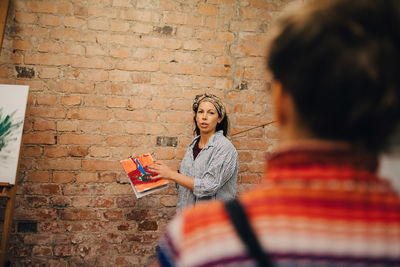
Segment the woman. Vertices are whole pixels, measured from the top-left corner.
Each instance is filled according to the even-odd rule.
[[[212,94],[202,94],[195,97],[193,104],[195,131],[196,136],[190,144],[182,161],[179,173],[170,169],[164,162],[157,162],[148,169],[159,174],[154,178],[163,178],[173,181],[178,184],[178,200],[177,209],[180,210],[187,206],[192,205],[201,200],[216,199],[228,200],[235,197],[236,193],[236,185],[238,169],[238,157],[236,149],[226,137],[228,129],[228,120],[224,105],[218,97]]]

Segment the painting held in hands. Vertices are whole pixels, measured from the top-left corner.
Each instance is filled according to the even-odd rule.
[[[137,198],[139,198],[152,193],[156,191],[160,190],[168,186],[168,180],[158,178],[154,179],[157,174],[148,170],[148,166],[155,163],[154,162],[150,154],[145,154],[138,156],[119,161],[121,164],[128,176],[133,189]]]

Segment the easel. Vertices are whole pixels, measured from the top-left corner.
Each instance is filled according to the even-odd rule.
[[[5,213],[5,217],[4,221],[3,228],[1,243],[1,247],[0,266],[4,266],[5,262],[7,258],[7,248],[10,231],[11,226],[12,222],[12,217],[15,203],[17,182],[15,185],[14,185],[6,183],[0,183],[0,197],[8,198],[7,199],[7,203]]]
[[[0,54],[1,52],[1,51],[3,39],[5,28],[6,23],[7,19],[7,16],[9,5],[10,0],[0,0]]]

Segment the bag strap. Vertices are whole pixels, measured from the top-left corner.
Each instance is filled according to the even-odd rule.
[[[232,200],[225,202],[225,208],[234,227],[241,240],[246,246],[247,250],[250,255],[258,264],[258,266],[273,267],[273,263],[268,254],[264,252],[253,231],[250,225],[245,211],[243,207],[237,199],[232,199]]]

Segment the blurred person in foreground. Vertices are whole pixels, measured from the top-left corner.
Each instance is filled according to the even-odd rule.
[[[258,187],[241,195],[238,202],[228,202],[216,201],[187,210],[173,219],[159,243],[158,252],[159,263],[164,266],[366,266],[400,266],[400,199],[389,183],[377,176],[376,171],[378,166],[377,155],[384,149],[386,142],[399,122],[400,60],[400,3],[396,0],[323,0],[311,1],[283,16],[274,29],[268,48],[267,65],[273,76],[272,89],[275,115],[281,132],[281,142],[274,153],[267,157],[265,178]],[[244,216],[239,213],[244,207]],[[246,227],[246,216],[250,226]]]

